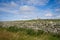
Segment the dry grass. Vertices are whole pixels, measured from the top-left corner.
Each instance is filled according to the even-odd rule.
[[[60,39],[59,39],[56,37],[54,37],[48,34],[43,34],[40,36],[32,36],[28,35],[23,32],[17,32],[15,33],[7,31],[0,31],[0,40],[60,40]]]
[[[11,39],[13,36],[12,37],[13,33],[5,31],[0,31],[0,40],[11,40]]]
[[[56,36],[55,37],[52,35],[48,33],[43,33],[43,34],[37,36],[34,34],[34,35],[31,35],[31,34],[27,34],[28,31],[26,33],[24,29],[23,31],[11,32],[11,31],[8,31],[6,29],[2,29],[0,30],[0,40],[60,40],[60,37],[56,37]],[[31,31],[31,32],[34,33]],[[30,33],[30,32],[29,33]],[[39,32],[40,33],[40,32]],[[34,35],[35,35],[35,36]]]

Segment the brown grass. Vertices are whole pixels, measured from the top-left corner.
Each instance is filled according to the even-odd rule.
[[[13,38],[13,33],[5,31],[0,31],[0,40],[11,40],[12,36]]]

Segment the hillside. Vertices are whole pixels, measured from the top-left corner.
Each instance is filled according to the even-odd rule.
[[[26,28],[31,28],[35,30],[42,30],[46,32],[59,33],[60,33],[60,19],[54,19],[56,20],[52,19],[48,20],[49,19],[42,20],[44,19],[40,19],[36,20],[31,20],[19,21],[12,21],[0,22],[0,26],[4,27],[8,27],[15,26],[19,28],[19,27]]]
[[[52,20],[45,20],[39,19],[37,20],[32,20],[18,21],[8,21],[0,22],[0,40],[60,40],[60,20],[56,20],[58,19],[54,20],[50,19]]]

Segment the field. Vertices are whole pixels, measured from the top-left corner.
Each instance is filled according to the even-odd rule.
[[[0,40],[60,40],[60,20],[43,20],[37,19],[39,20],[34,20],[20,21],[8,21],[0,22]]]

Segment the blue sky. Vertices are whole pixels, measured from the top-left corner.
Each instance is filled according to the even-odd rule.
[[[39,18],[42,19],[55,19],[53,18],[58,19],[60,19],[60,0],[0,0],[0,21],[4,21],[17,20],[26,20]]]

